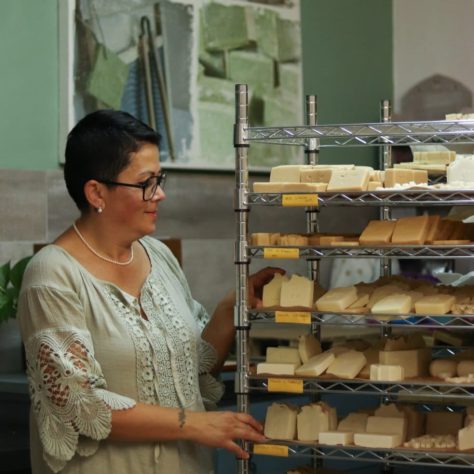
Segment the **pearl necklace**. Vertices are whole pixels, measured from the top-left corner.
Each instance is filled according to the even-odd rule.
[[[133,246],[131,247],[130,256],[128,260],[124,262],[121,262],[107,257],[100,254],[88,243],[84,237],[77,228],[76,223],[73,223],[73,227],[76,233],[80,239],[84,244],[94,255],[103,260],[113,264],[125,266],[131,264],[134,258]]]

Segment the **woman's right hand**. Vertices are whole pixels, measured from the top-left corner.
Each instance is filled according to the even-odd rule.
[[[245,413],[235,412],[202,412],[186,411],[186,421],[183,429],[187,431],[186,437],[193,441],[207,446],[214,447],[224,448],[235,454],[239,458],[244,459],[248,459],[249,455],[234,441],[239,439],[256,442],[263,442],[267,440],[263,434],[263,426],[251,416]]]

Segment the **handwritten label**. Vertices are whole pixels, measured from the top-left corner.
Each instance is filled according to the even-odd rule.
[[[300,255],[299,248],[264,248],[264,258],[269,259],[275,259],[279,258],[284,259],[298,259]]]
[[[277,445],[267,444],[255,444],[253,447],[253,453],[255,454],[268,455],[284,457],[288,457],[288,446]]]
[[[303,380],[289,379],[279,379],[270,378],[268,381],[268,392],[278,392],[299,393],[303,393]]]
[[[318,194],[282,194],[282,205],[286,207],[296,207],[301,206],[314,207],[318,206]]]
[[[291,312],[275,311],[275,321],[278,323],[285,323],[306,324],[311,324],[311,312]]]

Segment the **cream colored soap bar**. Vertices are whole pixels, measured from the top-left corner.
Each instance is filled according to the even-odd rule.
[[[427,215],[424,216],[408,217],[401,218],[397,220],[391,239],[392,243],[397,244],[406,245],[410,244],[417,245],[421,245],[425,242],[428,231],[429,219]]]
[[[310,183],[329,183],[332,175],[332,169],[328,168],[313,168],[315,169],[302,170],[300,177],[301,182]]]
[[[320,298],[316,302],[316,308],[320,311],[337,312],[341,312],[357,300],[357,290],[355,286],[351,286],[349,287],[335,288],[328,291]]]
[[[474,449],[474,424],[471,424],[459,430],[458,435],[458,449],[462,451],[470,449]]]
[[[311,165],[283,165],[279,166],[276,166],[271,169],[270,178],[270,182],[287,182],[300,183],[300,175],[302,170],[311,169]]]
[[[370,170],[356,167],[354,170],[333,170],[327,189],[328,192],[342,192],[340,191],[351,192],[366,191],[368,186],[370,175]]]
[[[456,300],[455,296],[448,294],[444,294],[440,293],[438,294],[424,297],[418,300],[415,304],[415,309],[417,314],[440,315],[446,314],[451,311],[452,306],[454,305]]]
[[[263,306],[266,307],[279,306],[281,297],[281,289],[283,282],[287,282],[289,279],[286,275],[282,275],[278,273],[276,273],[271,281],[263,287],[262,302]]]
[[[300,441],[318,441],[320,431],[328,431],[335,428],[336,420],[336,413],[334,409],[323,403],[317,403],[303,406],[297,416],[297,439]]]
[[[372,220],[368,224],[360,236],[359,239],[360,244],[365,246],[385,244],[389,243],[395,227],[395,221],[387,221]]]
[[[395,434],[365,433],[354,433],[354,445],[371,448],[394,448],[400,446],[402,442],[400,435]]]
[[[386,188],[392,188],[399,184],[405,184],[410,182],[414,182],[414,174],[413,170],[409,170],[393,168],[385,169],[385,181],[384,183]]]
[[[436,411],[427,413],[426,418],[426,434],[437,435],[447,435],[449,434],[456,435],[459,430],[463,427],[463,420],[464,414],[460,412],[448,412]]]
[[[312,308],[313,304],[314,282],[305,277],[294,274],[289,281],[285,281],[282,283],[280,305],[283,307],[293,307],[298,306]]]
[[[257,364],[257,374],[283,375],[295,375],[295,370],[300,364],[284,363],[272,363],[262,362]]]
[[[272,403],[267,409],[264,430],[264,434],[267,438],[274,439],[278,439],[291,440],[295,439],[296,431],[297,408],[295,407],[280,403]]]
[[[373,364],[370,368],[370,380],[381,381],[399,381],[404,379],[404,368],[398,365],[393,365]]]
[[[327,187],[327,183],[295,183],[287,182],[289,183],[279,182],[255,182],[253,185],[253,191],[257,193],[293,193],[304,192],[310,193],[321,192],[325,192]]]
[[[407,423],[405,417],[395,416],[397,417],[377,416],[369,416],[367,420],[366,432],[371,433],[388,434],[399,435],[401,439],[401,442],[404,442],[406,438]]]
[[[422,349],[407,350],[395,351],[379,351],[379,363],[386,365],[399,365],[403,367],[405,372],[405,378],[424,376],[428,374],[428,370],[431,359],[431,350],[426,348]]]
[[[405,314],[410,312],[412,305],[412,298],[407,294],[398,293],[386,296],[374,304],[371,309],[371,312],[375,314],[390,314],[394,315],[399,314]]]
[[[327,373],[343,379],[354,379],[364,367],[366,363],[366,358],[362,352],[354,351],[352,350],[339,355],[336,358],[328,368]]]
[[[377,190],[377,188],[381,188],[383,187],[383,183],[379,181],[369,181],[367,191],[369,191],[369,192]]]
[[[321,431],[319,434],[319,444],[336,445],[341,445],[345,446],[353,443],[354,439],[354,432],[332,431]]]
[[[367,421],[369,415],[366,413],[351,413],[340,421],[337,427],[337,431],[346,432],[361,433],[366,431]]]
[[[283,363],[294,364],[299,366],[301,363],[299,352],[297,348],[282,346],[278,347],[267,347],[266,354],[266,362],[271,363]]]
[[[304,364],[313,357],[321,353],[322,351],[320,342],[311,334],[307,334],[299,337],[298,344],[298,349],[301,360]]]
[[[325,372],[330,365],[335,359],[335,355],[329,352],[325,352],[314,356],[305,363],[300,367],[296,369],[295,374],[298,376],[304,376],[315,377],[320,375]]]

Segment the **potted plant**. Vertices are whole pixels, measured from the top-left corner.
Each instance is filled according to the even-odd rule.
[[[0,372],[9,373],[20,372],[23,366],[22,361],[22,349],[20,337],[16,321],[12,321],[16,316],[19,293],[25,269],[31,257],[31,256],[22,259],[13,265],[9,261],[0,267]]]

